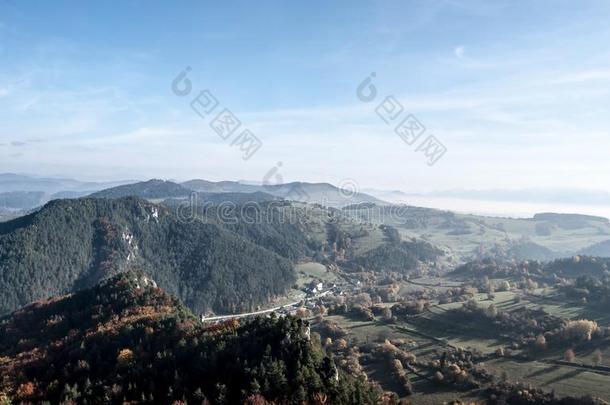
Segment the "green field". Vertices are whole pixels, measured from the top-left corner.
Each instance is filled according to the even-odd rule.
[[[511,340],[481,326],[455,321],[446,315],[448,311],[461,307],[462,301],[440,305],[433,305],[425,312],[408,322],[399,320],[394,324],[387,325],[377,321],[355,321],[343,316],[327,316],[328,320],[336,323],[348,332],[347,340],[352,344],[360,345],[371,342],[381,342],[386,339],[402,339],[406,345],[402,347],[413,354],[422,362],[438,359],[441,353],[453,347],[492,355],[500,347],[505,348],[511,344]],[[554,390],[559,396],[573,395],[580,396],[590,394],[602,398],[610,398],[610,374],[578,367],[579,364],[591,365],[593,361],[593,348],[585,350],[575,348],[576,357],[575,366],[557,365],[552,361],[562,360],[563,350],[548,351],[538,356],[536,361],[522,362],[515,359],[497,358],[484,362],[484,367],[498,378],[507,375],[510,382],[524,382],[548,391]],[[511,311],[525,306],[534,309],[542,308],[548,313],[571,319],[598,319],[603,326],[608,324],[607,315],[598,311],[598,315],[580,305],[566,304],[557,300],[553,288],[541,289],[530,294],[514,291],[496,292],[492,300],[488,299],[487,294],[478,294],[474,297],[482,308],[494,304],[498,310]],[[458,399],[465,401],[480,400],[476,392],[460,392],[429,381],[411,372],[410,376],[416,393],[408,398],[415,404],[436,404]],[[366,365],[365,370],[371,379],[378,381],[386,389],[398,390],[395,381],[387,375],[388,370],[383,370],[384,364],[380,362]],[[409,285],[418,288],[427,288],[425,284],[436,285],[441,281],[441,287],[457,284],[434,278],[421,278],[414,280],[420,285]],[[598,347],[602,353],[602,365],[610,365],[610,342],[603,342]],[[514,301],[516,294],[521,296],[521,302]]]
[[[610,399],[610,375],[602,374],[581,369],[575,367],[563,366],[532,361],[525,363],[502,358],[493,360],[485,363],[486,368],[496,375],[501,375],[505,372],[510,382],[517,382],[530,383],[534,386],[550,391],[553,390],[560,396],[566,396],[570,395],[577,396],[591,395],[602,398]]]
[[[600,242],[610,240],[610,224],[593,219],[584,218],[576,220],[559,219],[553,220],[493,217],[450,213],[438,210],[414,207],[410,207],[399,217],[388,215],[383,217],[384,223],[396,227],[404,238],[416,238],[428,241],[447,251],[449,255],[457,260],[463,260],[471,256],[480,249],[485,250],[495,246],[510,247],[526,241],[551,250],[552,257],[569,256],[580,250]]]
[[[319,263],[311,262],[296,264],[295,268],[297,275],[297,285],[301,288],[306,285],[312,281],[319,280],[323,281],[325,283],[333,283],[338,280],[338,276],[334,273],[328,270],[327,267]]]

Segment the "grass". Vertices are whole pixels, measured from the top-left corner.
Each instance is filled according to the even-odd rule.
[[[450,280],[444,278],[432,277],[422,277],[402,282],[401,287],[399,293],[400,296],[407,296],[412,293],[417,291],[428,290],[432,289],[438,291],[445,291],[461,285],[462,283]]]
[[[320,280],[327,284],[336,282],[338,279],[337,275],[327,270],[326,266],[319,263],[311,262],[296,264],[295,268],[297,275],[296,288],[292,288],[287,292],[285,297],[283,297],[272,303],[272,306],[285,305],[294,301],[304,299],[307,294],[301,289],[313,280]]]
[[[338,323],[348,334],[347,340],[353,343],[380,342],[386,339],[404,339],[408,344],[404,348],[424,362],[438,358],[448,345],[492,354],[498,347],[505,347],[512,342],[507,338],[503,338],[498,332],[474,323],[465,324],[446,315],[448,311],[463,306],[462,301],[440,305],[432,305],[429,310],[408,322],[399,320],[396,324],[387,325],[376,321],[355,321],[343,316],[327,316],[328,320]],[[592,395],[610,401],[610,373],[579,368],[578,364],[592,365],[595,348],[602,352],[602,365],[610,366],[610,341],[606,340],[594,346],[583,349],[575,348],[576,358],[574,366],[556,365],[552,361],[561,359],[564,350],[548,351],[527,362],[508,358],[493,359],[484,363],[484,367],[498,378],[505,374],[511,382],[523,382],[548,391],[554,390],[559,397]],[[517,290],[496,292],[491,300],[483,293],[473,296],[483,308],[493,304],[499,311],[512,311],[522,307],[536,309],[541,308],[550,314],[569,319],[596,319],[601,327],[610,324],[610,313],[602,308],[591,308],[579,303],[565,303],[553,288],[539,288],[529,295]],[[458,399],[465,401],[482,401],[478,391],[459,392],[451,387],[436,384],[414,374],[410,376],[416,393],[408,398],[414,404],[436,404]],[[398,389],[386,364],[365,364],[365,369],[370,378],[381,383],[382,387],[389,389]],[[449,288],[460,284],[443,279],[423,277],[415,280],[416,284],[404,283],[402,290]],[[515,296],[520,296],[521,300],[517,302]],[[308,274],[314,274],[313,267]]]
[[[384,325],[374,321],[355,321],[340,315],[332,315],[324,318],[332,322],[336,322],[340,327],[347,331],[349,335],[348,338],[353,339],[360,343],[373,342],[377,342],[389,339],[404,338],[405,335],[393,329],[391,325]]]
[[[519,362],[504,358],[499,358],[485,363],[485,367],[495,375],[500,376],[504,373],[507,375],[510,382],[517,382],[530,383],[534,386],[549,391],[554,390],[558,396],[583,396],[589,394],[606,400],[610,399],[610,376],[596,373],[574,367],[557,365],[534,361],[526,362]]]
[[[319,263],[311,262],[304,263],[298,264],[295,267],[297,275],[297,285],[301,288],[306,285],[312,281],[316,280],[320,280],[326,283],[335,283],[338,279],[337,275],[330,271],[323,265]]]
[[[497,348],[506,346],[509,342],[499,337],[482,327],[470,323],[467,325],[451,319],[443,314],[431,312],[421,317],[416,328],[420,332],[446,342],[452,346],[473,351],[478,351],[482,353],[493,353]]]
[[[468,404],[472,402],[477,404],[481,403],[482,398],[477,396],[471,391],[463,392],[455,391],[449,386],[445,386],[424,380],[418,381],[415,376],[412,381],[414,387],[415,393],[408,398],[413,404],[422,405],[432,405],[445,404],[455,400],[460,400],[465,403]]]
[[[355,255],[361,255],[381,245],[384,241],[385,237],[381,229],[377,226],[364,226],[364,227],[368,233],[368,235],[360,237],[353,239],[352,244],[352,248]]]

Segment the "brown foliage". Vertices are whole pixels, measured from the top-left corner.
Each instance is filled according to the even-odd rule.
[[[266,405],[270,403],[263,397],[263,396],[259,394],[249,396],[244,402],[244,405]]]
[[[126,348],[121,350],[117,356],[117,361],[120,366],[126,366],[130,365],[134,358],[134,354],[132,350]]]
[[[27,399],[34,395],[36,389],[35,385],[31,382],[27,382],[20,385],[17,390],[16,395],[18,399]]]

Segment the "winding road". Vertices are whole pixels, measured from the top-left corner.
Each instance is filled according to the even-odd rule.
[[[215,316],[209,317],[202,317],[201,320],[203,322],[211,322],[242,318],[262,315],[274,312],[281,310],[286,310],[295,307],[302,302],[305,302],[323,297],[327,295],[333,291],[333,288],[309,298],[304,297],[303,299],[280,306],[252,312],[236,314]]]

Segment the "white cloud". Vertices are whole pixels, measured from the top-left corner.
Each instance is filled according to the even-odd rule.
[[[456,57],[461,58],[464,56],[465,50],[464,46],[458,46],[454,49],[454,53]]]
[[[598,69],[596,70],[588,70],[565,75],[552,80],[548,83],[554,84],[583,83],[593,81],[599,81],[610,80],[610,69]]]

